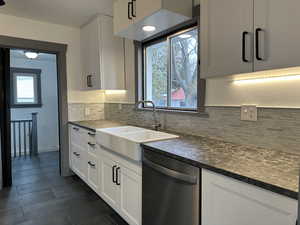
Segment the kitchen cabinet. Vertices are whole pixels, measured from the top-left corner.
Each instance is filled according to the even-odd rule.
[[[119,200],[119,187],[116,183],[116,175],[117,163],[109,158],[104,157],[102,163],[102,196],[105,201],[113,208],[116,209],[118,208]]]
[[[105,201],[122,217],[126,220],[129,225],[141,225],[141,206],[142,200],[141,196],[142,184],[141,166],[139,163],[135,163],[110,152],[109,150],[104,148],[95,141],[95,133],[79,127],[71,125],[69,129],[70,133],[70,166],[74,173],[75,173],[84,181]]]
[[[90,186],[95,192],[99,191],[100,187],[101,175],[101,170],[99,160],[99,158],[95,155],[88,152],[87,155],[87,160],[86,160],[88,165],[87,168],[87,181]]]
[[[201,29],[200,36],[200,40],[201,74],[202,78],[206,78],[253,72],[290,67],[299,66],[300,49],[297,48],[300,35],[300,31],[294,28],[299,26],[299,22],[300,17],[296,10],[300,7],[300,1],[292,0],[283,1],[277,0],[242,0],[230,0],[226,1],[218,0],[200,0],[200,25]]]
[[[120,170],[120,204],[119,202],[120,208],[120,212],[123,217],[127,219],[125,220],[130,222],[127,222],[132,225],[137,225],[141,224],[142,206],[142,177],[136,173],[130,170],[125,167],[121,167]]]
[[[113,34],[113,17],[101,15],[97,17],[81,28],[81,55],[84,89],[93,90],[123,90],[124,88],[125,77],[124,64],[124,41],[122,38],[118,37]]]
[[[233,179],[225,176],[202,169],[202,225],[257,225],[261,224],[268,225],[295,225],[297,214],[297,201],[259,188]]]
[[[153,35],[175,26],[188,20],[192,18],[193,0],[187,0],[183,1],[179,0],[155,0],[151,1],[147,0],[116,0],[113,7],[114,9],[114,33],[119,36],[127,38],[132,40],[136,40],[140,41],[145,39]],[[142,28],[146,25],[151,25],[156,27],[156,30],[148,33],[143,31]]]

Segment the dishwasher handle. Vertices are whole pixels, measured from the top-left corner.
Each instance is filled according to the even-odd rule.
[[[186,174],[173,170],[167,168],[157,164],[149,160],[144,158],[143,161],[144,164],[157,171],[165,175],[181,181],[185,182],[189,184],[197,184],[198,179],[197,176],[194,176]]]

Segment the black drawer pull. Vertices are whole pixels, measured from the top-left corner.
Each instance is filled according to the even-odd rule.
[[[88,163],[91,167],[95,168],[96,165],[94,164],[90,161]]]
[[[80,157],[80,154],[76,152],[73,152],[74,155],[78,157],[79,155]]]
[[[73,127],[73,130],[78,131],[79,131],[79,128],[75,127]]]
[[[92,147],[96,147],[94,146],[97,145],[90,142],[88,142],[88,145]]]
[[[97,134],[89,132],[88,131],[88,135],[93,136],[95,136]]]

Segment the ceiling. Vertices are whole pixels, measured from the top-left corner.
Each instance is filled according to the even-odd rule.
[[[0,13],[12,15],[37,20],[53,23],[76,27],[79,27],[84,24],[95,15],[100,14],[112,15],[112,6],[113,0],[5,0],[6,5],[0,8]]]

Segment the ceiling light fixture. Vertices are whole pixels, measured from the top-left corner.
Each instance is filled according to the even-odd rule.
[[[28,51],[24,52],[25,56],[29,59],[36,59],[37,58],[39,54],[36,52],[35,52]]]
[[[142,29],[146,32],[152,32],[156,30],[156,28],[157,27],[153,26],[146,25],[145,27],[144,25]]]
[[[271,77],[260,78],[254,79],[236,80],[233,81],[233,83],[237,85],[248,84],[255,84],[268,82],[281,81],[285,81],[298,80],[300,79],[300,75],[289,75],[289,76]]]
[[[0,0],[0,6],[4,6],[6,4],[4,0]]]

